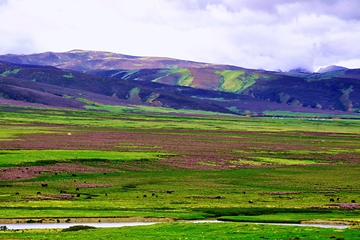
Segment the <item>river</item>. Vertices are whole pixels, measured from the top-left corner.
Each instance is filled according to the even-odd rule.
[[[126,226],[133,226],[150,225],[160,223],[158,222],[121,222],[117,223],[37,223],[15,224],[2,224],[10,230],[33,229],[56,229],[67,228],[71,226],[79,225],[94,226],[92,227],[103,228],[123,227]],[[301,226],[309,226],[314,227],[331,228],[335,228],[342,229],[350,226],[345,225],[328,225],[306,224],[297,224],[275,223],[264,223],[244,222],[241,223],[248,224],[267,224],[278,225]],[[207,222],[214,223],[224,223],[223,221],[211,220],[202,220],[198,221],[185,221],[183,222],[196,223],[203,223]]]

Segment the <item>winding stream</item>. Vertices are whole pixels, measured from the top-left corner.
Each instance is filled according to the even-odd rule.
[[[77,225],[82,225],[91,226],[99,228],[109,228],[116,227],[133,226],[150,225],[155,224],[160,222],[119,222],[117,223],[37,223],[15,224],[0,224],[6,226],[10,230],[33,229],[47,229],[66,228]],[[278,225],[301,226],[321,227],[324,228],[333,228],[344,229],[350,226],[344,225],[328,225],[306,224],[297,224],[275,223],[263,223],[245,222],[241,223],[248,224],[265,224]],[[183,222],[196,223],[202,223],[206,222],[213,223],[224,223],[223,221],[211,220],[202,220],[198,221],[185,221]]]

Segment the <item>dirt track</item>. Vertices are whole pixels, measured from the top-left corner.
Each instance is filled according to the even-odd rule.
[[[313,224],[330,225],[355,225],[360,224],[360,222],[359,221],[355,221],[337,220],[304,220],[299,222],[302,224]]]

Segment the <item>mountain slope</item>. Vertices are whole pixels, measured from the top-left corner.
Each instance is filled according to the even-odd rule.
[[[201,110],[227,113],[231,113],[231,111],[216,105],[208,103],[176,93],[170,93],[164,90],[145,87],[123,79],[107,78],[55,69],[27,68],[15,68],[4,64],[0,64],[0,93],[3,98],[57,106],[80,107],[90,102],[113,105],[135,104],[166,107],[177,109],[182,108],[182,109]]]
[[[125,79],[136,82],[142,81],[159,83],[177,86],[183,86],[206,90],[212,90],[250,96],[256,99],[285,105],[328,110],[353,111],[360,111],[360,81],[356,80],[360,77],[360,72],[357,70],[350,70],[321,74],[287,73],[279,73],[249,70],[244,69],[240,70],[221,70],[208,68],[168,69],[167,71],[163,69],[121,70],[110,70],[110,71],[98,70],[90,71],[87,73],[101,76]]]
[[[336,71],[327,71],[323,73],[296,72],[289,72],[283,73],[239,68],[241,67],[201,63],[167,58],[160,58],[140,57],[104,52],[74,50],[69,52],[61,53],[54,53],[50,52],[30,55],[6,55],[0,56],[0,60],[13,62],[13,70],[1,71],[1,75],[25,79],[73,89],[79,88],[85,91],[103,95],[109,97],[114,95],[118,98],[135,103],[177,108],[198,109],[217,109],[216,111],[230,111],[239,113],[252,112],[260,113],[269,110],[281,110],[303,112],[340,111],[360,113],[360,69],[344,69]],[[50,65],[52,69],[42,71],[48,77],[45,81],[42,75],[33,70],[27,73],[27,69],[15,64],[31,64]],[[50,71],[62,71],[53,67],[64,69],[71,72],[57,72],[54,77],[46,74]],[[17,67],[21,68],[20,72],[14,73]]]

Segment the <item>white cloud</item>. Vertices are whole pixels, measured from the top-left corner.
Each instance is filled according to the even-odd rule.
[[[49,51],[67,51],[72,49],[103,50],[133,55],[150,56],[163,56],[207,62],[230,64],[251,68],[280,69],[287,70],[298,67],[305,67],[314,70],[320,66],[342,63],[353,65],[358,63],[360,58],[360,48],[358,43],[360,39],[360,11],[360,1],[354,0],[233,0],[75,0],[0,0],[0,54],[13,53],[25,53]]]

